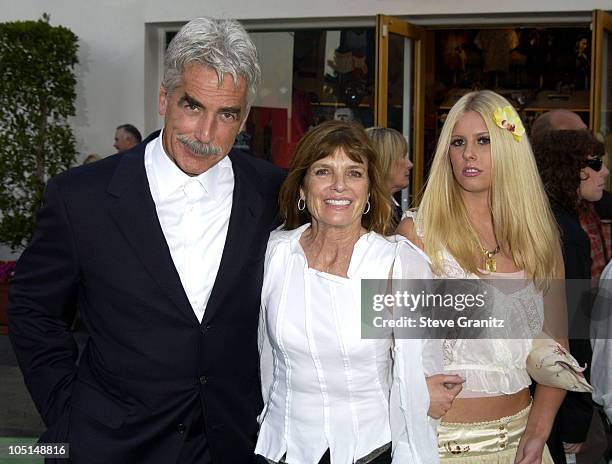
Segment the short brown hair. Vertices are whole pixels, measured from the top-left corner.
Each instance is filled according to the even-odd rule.
[[[300,212],[297,208],[297,203],[300,197],[300,191],[309,168],[317,161],[332,155],[340,148],[353,161],[362,164],[367,161],[370,190],[370,211],[362,216],[362,226],[368,230],[383,234],[388,231],[391,215],[390,195],[385,181],[381,175],[376,153],[372,147],[363,127],[359,123],[338,121],[333,120],[325,122],[309,130],[299,142],[288,174],[280,189],[279,198],[280,214],[284,221],[284,228],[290,230],[311,221],[311,216],[307,209]]]

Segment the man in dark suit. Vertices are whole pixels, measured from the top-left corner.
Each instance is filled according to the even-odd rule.
[[[165,119],[163,131],[127,152],[64,173],[49,181],[33,238],[20,259],[11,288],[8,312],[11,340],[31,394],[48,428],[41,442],[68,442],[73,463],[149,464],[188,463],[242,464],[252,461],[261,401],[258,373],[257,329],[264,258],[268,236],[276,221],[277,192],[283,176],[279,169],[231,148],[254,99],[260,74],[255,47],[242,27],[235,21],[200,18],[185,25],[168,47],[159,99],[160,113]],[[77,349],[69,328],[77,303],[91,336],[77,367]]]

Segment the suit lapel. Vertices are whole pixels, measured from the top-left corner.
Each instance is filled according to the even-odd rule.
[[[151,195],[144,165],[144,148],[147,143],[143,143],[136,150],[126,153],[123,157],[108,188],[108,193],[116,198],[110,210],[112,218],[146,270],[169,298],[192,323],[199,324],[183,288],[158,219],[153,199]]]
[[[235,285],[239,285],[237,277],[242,266],[249,255],[248,250],[257,231],[257,225],[265,207],[264,200],[257,186],[259,180],[257,174],[250,170],[241,157],[249,155],[231,152],[229,156],[232,161],[235,182],[231,212],[227,235],[218,272],[206,309],[203,320],[203,325],[211,320],[219,309],[224,297]]]

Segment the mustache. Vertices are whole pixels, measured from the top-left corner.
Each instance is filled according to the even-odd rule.
[[[223,152],[220,147],[207,143],[201,142],[197,140],[191,138],[185,135],[178,135],[177,140],[181,143],[190,151],[195,154],[203,156],[215,155],[219,155]]]

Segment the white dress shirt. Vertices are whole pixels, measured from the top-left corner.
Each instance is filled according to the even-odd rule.
[[[361,339],[361,279],[388,279],[390,274],[395,278],[427,278],[431,276],[424,254],[400,238],[389,240],[375,233],[364,234],[355,244],[346,278],[311,269],[299,241],[308,224],[291,231],[276,231],[271,234],[266,255],[260,326],[261,368],[264,408],[259,420],[261,425],[255,452],[275,461],[286,455],[285,461],[292,464],[316,464],[329,447],[333,464],[350,464],[393,441],[393,462],[433,464],[437,461],[437,445],[432,425],[427,416],[429,401],[421,360],[421,340],[396,340],[394,347],[391,339]]]
[[[612,261],[604,269],[600,277],[598,294],[594,306],[591,327],[591,342],[593,350],[591,373],[591,382],[593,386],[593,400],[602,405],[608,418],[612,423],[612,303]]]
[[[232,205],[234,178],[231,160],[226,156],[210,169],[195,177],[189,176],[179,169],[164,151],[161,132],[159,137],[148,143],[144,155],[144,162],[149,185],[163,233],[182,284],[197,319],[201,322],[218,272],[226,239]]]

